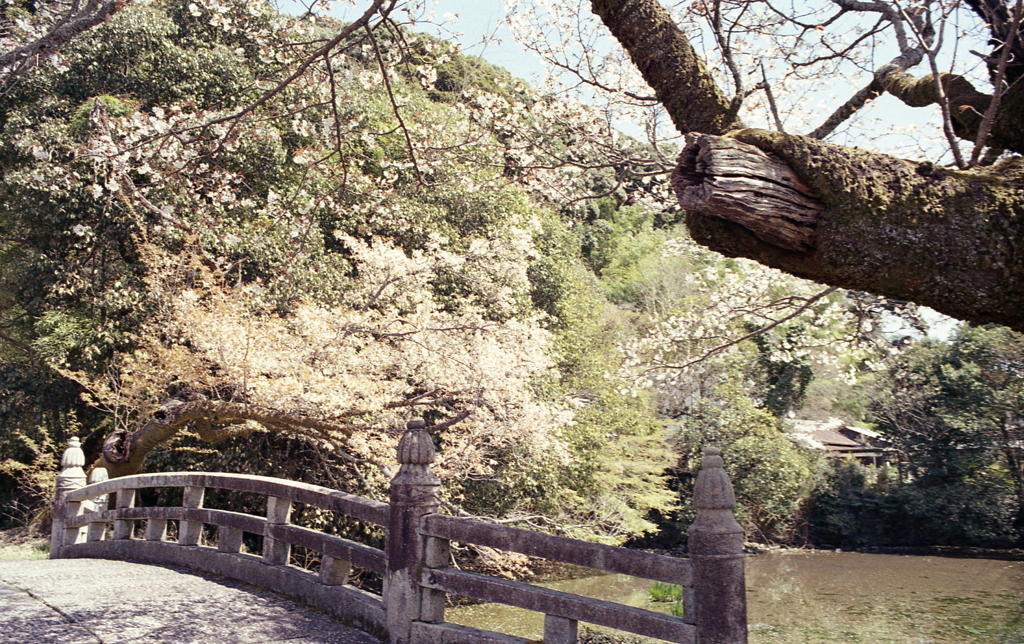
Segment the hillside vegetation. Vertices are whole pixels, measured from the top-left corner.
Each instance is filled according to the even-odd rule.
[[[190,3],[165,0],[131,5],[8,89],[0,98],[0,487],[7,522],[26,522],[46,500],[66,438],[83,437],[88,459],[123,475],[140,469],[241,471],[307,481],[383,499],[404,420],[423,416],[435,440],[446,510],[617,544],[648,532],[674,541],[693,516],[687,498],[701,446],[721,443],[738,490],[740,518],[755,539],[790,540],[808,536],[804,517],[820,515],[823,539],[869,539],[842,524],[851,482],[784,434],[780,422],[796,413],[881,419],[880,380],[906,340],[880,330],[887,318],[919,323],[913,306],[823,287],[698,248],[677,225],[682,214],[668,194],[665,170],[676,151],[642,145],[614,131],[597,111],[535,91],[522,81],[450,44],[397,25],[356,32],[288,83],[279,80],[345,26],[312,16],[290,17],[253,2]],[[1011,521],[1022,495],[1013,448],[986,452],[984,481]],[[146,418],[173,397],[243,411],[205,418],[160,434],[147,434]],[[107,437],[135,451],[123,462],[100,449]],[[986,528],[970,539],[1008,541],[1016,532]],[[874,478],[855,493],[884,494]],[[297,522],[324,523],[326,517],[300,514]],[[31,5],[5,7],[8,20]],[[992,420],[985,435],[1003,441]]]

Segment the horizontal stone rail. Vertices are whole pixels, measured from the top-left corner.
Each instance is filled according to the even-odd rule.
[[[123,489],[182,487],[197,487],[249,492],[269,497],[282,498],[346,515],[380,526],[388,526],[389,504],[310,484],[274,478],[239,474],[188,472],[143,474],[104,481],[69,492],[66,499],[70,502],[83,501]]]
[[[689,560],[567,538],[466,518],[434,514],[423,517],[420,534],[471,544],[484,546],[608,572],[625,574],[646,579],[676,584],[686,587],[692,586],[693,567]]]
[[[454,569],[425,570],[422,583],[424,587],[544,613],[549,623],[554,616],[568,630],[575,631],[575,627],[565,622],[585,622],[677,643],[692,644],[696,641],[696,627],[673,616],[620,604]],[[546,632],[544,642],[550,644],[559,640],[552,640],[550,633]]]
[[[448,592],[544,613],[544,644],[576,644],[579,621],[682,644],[747,644],[742,531],[733,518],[734,496],[717,449],[707,448],[693,494],[698,516],[690,530],[690,559],[674,558],[529,531],[479,520],[439,515],[438,480],[430,470],[435,448],[421,421],[411,421],[397,448],[400,469],[392,480],[388,504],[308,484],[256,476],[215,473],[144,474],[105,481],[105,470],[97,469],[85,486],[84,458],[76,437],[71,440],[58,477],[50,557],[96,557],[138,559],[197,568],[297,596],[392,644],[530,644],[528,639],[444,622]],[[683,587],[683,617],[679,617],[451,568],[451,541],[498,549],[599,570],[677,584]],[[293,503],[298,502],[386,527],[385,550],[289,523]],[[206,488],[256,493],[267,497],[265,517],[202,507]],[[136,507],[137,489],[182,487],[181,507]],[[345,584],[352,565],[384,574],[384,592],[380,597]],[[319,575],[288,564],[292,545],[321,554]],[[262,555],[242,553],[244,533],[262,536]],[[205,526],[217,526],[216,545],[201,544]],[[177,541],[167,539],[167,521],[178,521]],[[136,538],[136,522],[145,522],[145,538]]]
[[[299,526],[268,524],[264,518],[246,514],[211,509],[172,507],[132,507],[77,515],[66,519],[67,528],[85,527],[98,523],[111,523],[118,520],[146,520],[165,521],[170,520],[187,521],[259,535],[266,535],[273,539],[328,555],[335,559],[347,561],[356,566],[382,574],[386,571],[383,551],[360,543]],[[217,547],[222,551],[235,551],[233,542],[219,539]]]
[[[619,573],[682,586],[683,618],[678,618],[655,612],[511,581],[445,568],[426,568],[421,583],[426,588],[546,613],[549,622],[559,624],[550,617],[572,623],[561,626],[573,634],[562,639],[575,643],[576,622],[582,621],[672,642],[695,643],[695,613],[692,563],[688,560],[545,534],[467,518],[431,514],[422,517],[420,531],[422,535],[436,539],[484,546],[613,573]],[[545,643],[553,636],[546,634]]]

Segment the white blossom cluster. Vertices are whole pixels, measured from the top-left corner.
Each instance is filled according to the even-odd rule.
[[[689,284],[688,295],[676,309],[651,319],[647,332],[621,345],[623,360],[621,375],[630,377],[638,389],[651,388],[657,391],[664,409],[676,410],[689,408],[700,398],[709,378],[713,385],[724,361],[746,348],[744,341],[766,326],[771,349],[768,358],[775,363],[808,360],[821,365],[830,365],[847,384],[855,384],[860,370],[877,366],[871,361],[877,349],[863,339],[872,331],[872,319],[863,319],[839,292],[820,297],[824,287],[789,275],[748,260],[725,260],[682,236],[666,242],[664,254],[689,258],[692,268],[683,279]]]

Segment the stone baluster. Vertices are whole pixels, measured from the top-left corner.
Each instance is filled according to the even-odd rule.
[[[167,532],[167,519],[152,518],[146,519],[146,526],[145,539],[149,541],[163,542],[166,538]]]
[[[543,640],[544,644],[576,644],[578,640],[578,621],[562,617],[551,615],[545,615],[544,620],[544,633]]]
[[[131,539],[133,535],[135,524],[134,519],[125,519],[119,518],[114,520],[113,539],[120,540]],[[136,489],[132,488],[122,488],[117,491],[116,498],[116,509],[121,510],[135,507],[136,493]]]
[[[178,541],[179,545],[185,545],[194,546],[199,544],[202,534],[204,524],[200,521],[181,520],[179,523],[178,536]],[[193,509],[202,507],[205,494],[205,487],[185,486],[183,492],[182,507],[186,509]]]
[[[697,641],[701,644],[747,644],[747,624],[743,552],[744,532],[734,518],[735,495],[718,448],[708,446],[704,451],[701,468],[696,481],[693,498],[697,516],[689,531],[689,549],[694,571],[695,620],[697,631]]]
[[[106,529],[106,522],[102,521],[97,521],[88,523],[87,534],[87,541],[98,541],[103,540]],[[88,501],[88,512],[102,512],[108,510],[110,495],[105,494],[93,498]],[[96,467],[90,473],[88,479],[88,484],[90,485],[108,480],[109,477],[106,469],[102,467]]]
[[[66,497],[69,492],[85,486],[86,480],[84,469],[85,457],[80,445],[79,437],[71,437],[62,458],[61,465],[61,471],[56,478],[56,489],[52,513],[52,525],[49,558],[61,558],[63,546],[75,544],[78,540],[81,530],[75,529],[65,530],[66,517],[70,514],[77,515],[80,508],[78,503],[70,504],[66,502]]]
[[[288,565],[291,545],[286,541],[275,539],[271,537],[272,526],[289,524],[292,506],[292,502],[288,499],[273,497],[267,497],[267,521],[263,544],[263,558],[265,563],[272,565]]]
[[[332,556],[324,554],[322,557],[320,566],[319,579],[322,584],[329,586],[345,585],[351,570],[351,562],[346,560],[336,558]]]
[[[241,529],[223,525],[219,525],[217,535],[217,545],[218,551],[228,553],[240,553],[243,542],[243,532]]]
[[[446,593],[432,589],[422,588],[420,621],[432,623],[444,623]],[[426,537],[424,545],[424,558],[423,563],[425,568],[445,568],[450,565],[451,551],[449,540],[436,537]]]
[[[429,468],[435,457],[433,444],[422,420],[410,420],[398,446],[398,461],[401,467],[390,483],[390,515],[385,548],[387,566],[384,587],[384,601],[389,644],[410,644],[412,623],[426,617],[433,621],[443,617],[443,594],[421,588],[420,579],[426,563],[426,539],[419,534],[420,519],[425,515],[437,512],[439,505],[438,489],[439,481]],[[435,545],[432,559],[440,558],[442,554]],[[442,605],[438,611],[439,598]]]

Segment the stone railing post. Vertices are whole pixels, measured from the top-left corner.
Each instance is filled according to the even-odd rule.
[[[82,487],[86,484],[86,478],[84,470],[85,462],[85,457],[80,445],[79,437],[71,437],[62,458],[61,465],[61,471],[56,478],[56,489],[52,513],[52,523],[49,558],[60,558],[63,546],[77,542],[80,530],[76,529],[74,534],[68,535],[65,529],[65,519],[69,511],[78,511],[78,503],[72,509],[66,501],[66,497],[69,492]]]
[[[689,531],[689,550],[694,570],[695,620],[697,631],[697,641],[701,644],[747,644],[747,622],[743,552],[744,532],[734,518],[735,495],[718,448],[708,446],[704,451],[701,468],[696,481],[693,498],[697,516]]]
[[[178,528],[178,541],[179,545],[183,545],[194,546],[199,545],[203,531],[203,522],[180,520]],[[182,501],[182,507],[187,509],[198,508],[202,508],[205,492],[205,487],[184,486]]]
[[[439,506],[439,480],[429,469],[436,456],[431,437],[425,430],[424,421],[410,420],[398,446],[398,460],[400,468],[390,485],[390,516],[385,548],[386,568],[383,597],[390,644],[410,644],[412,623],[420,619],[424,611],[424,600],[428,593],[420,587],[420,577],[426,562],[426,540],[419,534],[419,525],[422,516],[436,512]]]
[[[271,496],[267,497],[266,530],[263,541],[263,559],[265,563],[272,565],[286,566],[289,562],[291,549],[291,545],[286,541],[275,539],[271,536],[272,526],[283,525],[290,523],[292,503],[289,499]]]

